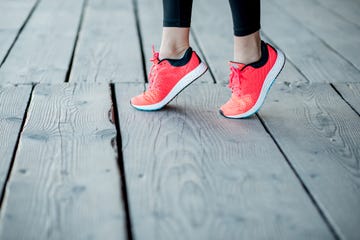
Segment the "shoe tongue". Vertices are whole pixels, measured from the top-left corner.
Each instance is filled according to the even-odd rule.
[[[242,70],[246,65],[246,64],[236,62],[230,61],[229,64],[230,66],[235,68],[238,69]]]

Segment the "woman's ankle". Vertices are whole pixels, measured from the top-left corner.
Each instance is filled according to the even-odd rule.
[[[249,64],[258,61],[261,57],[261,41],[260,37],[259,32],[255,32],[255,33],[242,37],[234,37],[234,61],[237,62],[245,64]]]
[[[165,27],[163,28],[161,44],[159,54],[160,59],[168,58],[173,59],[180,59],[184,54],[189,47],[189,40],[190,28]]]
[[[181,59],[184,55],[186,51],[189,47],[189,45],[182,45],[184,46],[174,47],[170,47],[172,48],[166,47],[160,47],[159,56],[160,59]]]

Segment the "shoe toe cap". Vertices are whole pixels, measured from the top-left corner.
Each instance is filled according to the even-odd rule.
[[[235,97],[233,96],[229,101],[222,106],[221,105],[220,112],[221,114],[226,117],[232,117],[240,115],[246,113],[253,105],[253,101],[248,97],[238,98],[240,97]]]
[[[144,97],[144,94],[139,94],[141,95],[138,95],[134,97],[131,98],[130,102],[132,105],[139,106],[147,105],[149,104]]]

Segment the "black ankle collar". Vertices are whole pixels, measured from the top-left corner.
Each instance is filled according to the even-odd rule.
[[[261,58],[257,61],[253,63],[247,65],[250,66],[251,66],[255,68],[259,68],[265,65],[268,60],[269,55],[267,47],[267,44],[263,41],[261,41]]]
[[[160,62],[165,60],[169,62],[172,66],[177,66],[177,67],[186,65],[190,60],[192,55],[192,49],[190,46],[186,51],[184,55],[181,59],[167,59],[167,58],[160,60]]]

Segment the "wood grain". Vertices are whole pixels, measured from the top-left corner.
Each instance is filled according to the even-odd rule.
[[[357,0],[344,0],[340,1],[336,0],[315,0],[320,3],[325,7],[342,17],[350,22],[351,22],[360,26],[359,11],[360,13],[360,2]]]
[[[311,31],[315,35],[319,37],[336,51],[358,68],[360,70],[360,26],[349,22],[321,5],[317,2],[312,0],[305,0],[301,1],[291,0],[285,2],[281,0],[272,0],[278,7],[298,20],[303,26]],[[360,20],[360,14],[358,14],[358,20]]]
[[[209,65],[215,77],[217,83],[228,83],[229,74],[228,61],[233,60],[233,35],[231,14],[229,4],[222,1],[199,0],[194,2],[192,19],[192,26],[199,40],[199,44],[203,50],[207,59]]]
[[[289,60],[293,62],[312,83],[358,82],[360,77],[360,71],[351,65],[345,60],[332,50],[320,39],[316,35],[310,31],[298,20],[284,11],[278,6],[268,1],[262,1],[262,24],[263,30],[271,40],[277,44],[284,52]]]
[[[37,1],[35,0],[19,0],[15,1],[9,0],[0,0],[0,8],[1,12],[0,17],[0,63],[2,62],[8,51],[15,39],[18,34],[20,29],[26,20],[29,14]]]
[[[350,83],[344,84],[336,83],[334,85],[337,91],[339,91],[342,97],[356,110],[359,115],[360,113],[360,83]]]
[[[111,106],[109,86],[96,84],[69,85],[71,84],[53,85],[40,84],[35,88],[26,123],[21,138],[10,180],[7,186],[4,204],[1,212],[0,229],[0,239],[32,239],[36,240],[61,239],[126,239],[123,208],[121,199],[120,180],[114,147],[116,139],[116,129],[109,119],[111,115]]]
[[[285,50],[285,54],[296,64],[296,69],[290,62],[284,69],[284,73],[280,75],[281,86],[285,89],[286,95],[279,89],[276,93],[270,92],[271,99],[267,99],[260,113],[269,130],[297,171],[317,203],[324,213],[327,220],[339,235],[355,239],[358,233],[355,225],[359,222],[359,214],[357,210],[351,212],[360,201],[358,187],[357,169],[359,156],[359,122],[358,117],[332,89],[328,84],[319,84],[311,91],[312,87],[306,88],[312,82],[327,82],[328,76],[334,72],[343,80],[347,79],[351,81],[352,77],[342,75],[342,68],[351,68],[344,60],[340,65],[333,64],[340,59],[332,52],[315,36],[308,31],[298,22],[265,1],[263,5],[263,22],[264,30],[279,46]],[[230,17],[219,18],[217,23],[208,26],[205,21],[195,24],[199,39],[204,46],[205,53],[208,53],[207,58],[212,69],[219,69],[219,73],[214,71],[217,82],[226,75],[223,65],[219,59],[224,59],[232,47],[231,40],[227,36],[231,35],[231,29],[220,27],[231,21]],[[200,7],[196,8],[194,16],[210,16],[211,11],[217,11],[226,12],[225,7],[221,3],[197,0]],[[310,59],[316,56],[316,65],[308,67]],[[357,81],[357,70],[352,67],[353,81]],[[214,42],[207,41],[214,33],[219,33]],[[227,51],[216,51],[216,46],[221,46]],[[298,69],[309,78],[304,78],[297,69]],[[296,94],[296,91],[305,92],[305,94]],[[286,91],[287,87],[294,90]]]
[[[86,9],[83,26],[80,34],[70,78],[70,82],[78,82],[82,81],[91,82],[144,82],[142,67],[140,46],[137,39],[138,37],[136,31],[135,19],[131,0],[125,0],[121,1],[115,0],[90,0]]]
[[[1,194],[9,169],[11,160],[13,156],[13,152],[16,146],[17,139],[25,113],[28,100],[29,100],[31,90],[32,86],[4,87],[0,87],[0,199],[2,198]]]
[[[302,179],[337,232],[341,239],[360,239],[360,232],[358,225],[360,218],[360,211],[359,207],[360,195],[359,163],[360,159],[360,125],[359,116],[345,103],[329,84],[312,84],[300,74],[292,65],[288,64],[271,91],[265,105],[260,111],[260,115],[268,128]]]
[[[45,0],[40,2],[36,10],[18,39],[6,61],[0,70],[0,83],[34,83],[38,82],[59,83],[64,81],[69,65],[76,36],[84,0],[65,0],[61,1],[55,0]]]
[[[225,119],[217,113],[217,107],[229,97],[226,88],[219,85],[203,84],[188,88],[165,109],[157,112],[139,112],[130,107],[128,102],[129,98],[142,90],[142,85],[128,84],[116,84],[116,92],[122,137],[122,146],[131,216],[135,239],[295,239],[332,239],[332,236],[305,192],[277,148],[256,117],[241,121]]]

